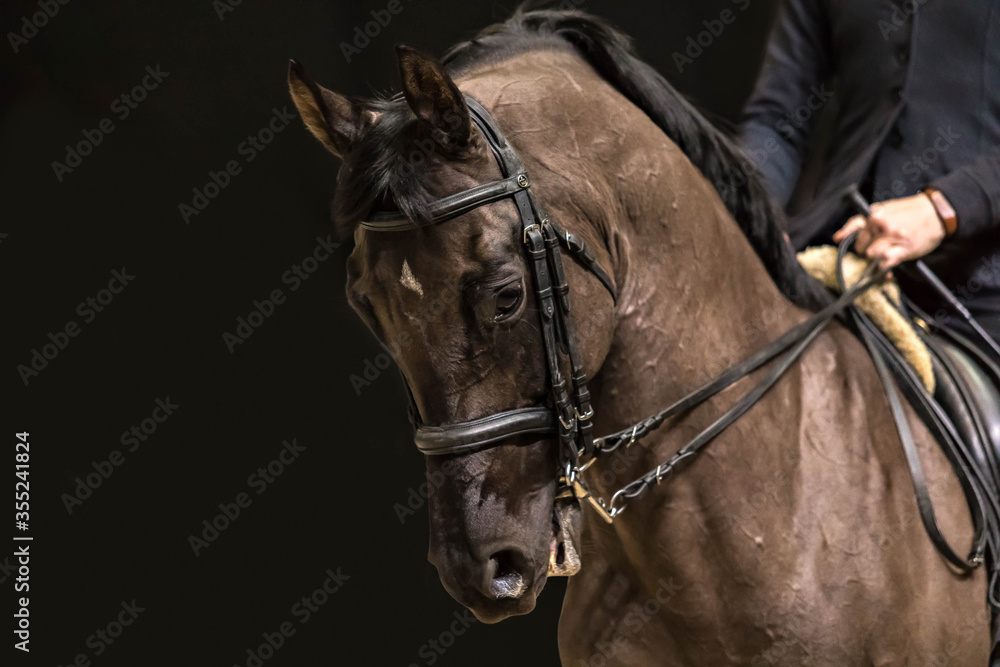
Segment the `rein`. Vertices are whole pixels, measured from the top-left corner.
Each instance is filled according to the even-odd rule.
[[[1000,545],[1000,500],[984,486],[964,462],[958,437],[944,425],[930,428],[938,439],[950,443],[944,448],[962,483],[972,511],[975,532],[969,558],[958,556],[939,531],[903,406],[893,383],[893,374],[906,391],[905,364],[894,357],[873,327],[853,304],[858,296],[883,281],[888,271],[871,262],[857,283],[849,288],[844,284],[841,264],[857,233],[848,238],[838,248],[838,273],[842,293],[836,300],[754,353],[663,410],[613,434],[594,438],[588,380],[579,359],[569,317],[570,305],[560,249],[564,249],[601,282],[616,301],[616,287],[611,277],[600,267],[581,239],[559,227],[544,214],[534,197],[523,164],[487,110],[474,98],[466,96],[471,117],[486,139],[500,169],[502,178],[438,200],[431,207],[425,221],[416,224],[397,211],[377,212],[359,226],[371,232],[400,232],[443,223],[482,206],[512,198],[521,220],[521,237],[528,255],[539,313],[552,407],[536,406],[504,411],[480,419],[437,426],[424,425],[407,383],[410,415],[417,449],[428,456],[461,455],[495,447],[518,435],[558,435],[560,475],[557,497],[585,501],[609,524],[652,486],[672,476],[738,419],[749,411],[777,382],[833,320],[847,311],[856,331],[869,350],[886,391],[912,477],[922,521],[938,552],[962,573],[981,565],[986,550],[995,564]],[[686,413],[771,361],[777,361],[758,382],[716,420],[658,466],[617,490],[608,501],[592,494],[581,474],[599,457],[630,446],[661,426],[667,419]],[[571,387],[562,371],[564,358],[569,363]],[[997,574],[991,583],[991,602],[998,604],[992,593]]]
[[[877,271],[873,262],[854,286],[844,291],[840,297],[805,321],[797,325],[748,358],[725,371],[663,410],[625,429],[599,439],[596,447],[600,454],[611,453],[623,445],[627,447],[658,428],[669,418],[689,411],[772,360],[780,357],[780,361],[750,390],[719,418],[677,451],[674,455],[645,474],[619,489],[608,503],[587,493],[586,499],[608,523],[624,511],[631,501],[643,495],[650,485],[661,481],[675,472],[681,464],[692,459],[720,434],[753,407],[793,364],[832,320],[861,294],[881,281],[886,274],[886,270]]]

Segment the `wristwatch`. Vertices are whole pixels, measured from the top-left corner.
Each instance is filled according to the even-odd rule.
[[[928,198],[934,207],[936,212],[944,227],[946,236],[951,236],[957,231],[957,214],[944,195],[938,190],[934,188],[927,188],[922,191]]]

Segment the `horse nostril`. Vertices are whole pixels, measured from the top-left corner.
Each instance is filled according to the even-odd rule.
[[[516,599],[521,597],[527,589],[527,583],[522,573],[527,565],[526,560],[523,555],[518,551],[507,549],[493,554],[490,558],[489,565],[491,576],[488,585],[490,594],[497,599]]]

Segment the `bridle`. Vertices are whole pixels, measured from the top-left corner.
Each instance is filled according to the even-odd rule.
[[[411,420],[415,428],[415,444],[427,456],[463,455],[509,443],[514,435],[559,436],[559,498],[573,497],[586,502],[609,524],[650,487],[671,476],[757,403],[797,360],[828,324],[849,308],[872,352],[886,389],[913,476],[922,520],[937,549],[958,569],[965,572],[982,564],[985,546],[983,502],[972,505],[975,533],[968,558],[956,554],[938,530],[906,417],[872,337],[878,335],[864,327],[863,316],[850,306],[860,294],[883,280],[887,272],[872,262],[855,285],[847,287],[841,276],[841,293],[835,300],[758,351],[659,412],[613,434],[597,438],[593,434],[593,414],[585,371],[580,361],[570,321],[569,289],[564,276],[561,251],[563,247],[605,286],[616,301],[616,286],[579,237],[562,229],[546,215],[536,201],[522,163],[487,110],[475,98],[465,96],[471,117],[486,139],[503,177],[433,202],[424,221],[416,224],[398,211],[378,211],[359,226],[373,232],[404,231],[445,222],[477,208],[511,198],[520,216],[522,238],[533,276],[552,405],[509,410],[471,421],[435,426],[424,425],[408,387]],[[726,411],[667,460],[615,492],[607,501],[591,494],[581,474],[599,457],[635,443],[673,417],[684,414],[771,361],[776,361],[760,380]],[[853,235],[838,248],[838,268],[853,239]],[[562,371],[564,357],[569,364],[571,387]]]
[[[502,178],[441,199],[431,205],[424,225],[440,224],[482,206],[512,198],[521,221],[520,236],[527,251],[541,323],[542,340],[553,407],[539,406],[509,410],[471,421],[440,426],[424,425],[410,393],[410,414],[415,426],[415,442],[421,452],[430,456],[465,454],[499,445],[518,435],[531,434],[546,436],[557,434],[560,446],[560,471],[571,479],[584,458],[594,455],[593,414],[585,371],[579,356],[569,317],[570,307],[560,248],[564,247],[605,286],[612,298],[616,300],[616,289],[611,277],[599,266],[581,238],[560,228],[546,216],[533,195],[529,178],[520,159],[486,109],[473,97],[465,97],[471,117],[489,145],[501,172]],[[359,225],[366,230],[384,232],[412,230],[415,224],[400,212],[383,212],[375,214]],[[562,356],[568,360],[571,387],[563,373]]]
[[[564,247],[607,288],[613,299],[617,298],[615,285],[578,236],[562,229],[543,213],[533,194],[529,178],[520,159],[486,109],[471,96],[465,96],[470,115],[489,145],[503,177],[433,202],[423,222],[415,223],[399,211],[378,211],[359,225],[372,232],[399,232],[442,223],[485,205],[512,198],[520,218],[522,239],[533,276],[552,405],[513,409],[465,422],[434,426],[424,425],[407,384],[407,390],[417,449],[429,456],[469,454],[511,441],[511,437],[527,434],[559,437],[560,497],[572,496],[588,502],[608,523],[621,513],[630,501],[640,496],[650,485],[662,481],[756,403],[833,317],[882,276],[869,275],[831,304],[760,351],[666,409],[616,433],[600,438],[594,438],[592,409],[585,372],[579,359],[569,317],[569,288],[565,280],[560,247]],[[731,409],[668,460],[616,492],[608,502],[591,495],[581,474],[597,457],[631,445],[661,425],[667,419],[695,407],[785,351],[783,361]],[[572,391],[563,373],[561,355],[567,356],[571,375]]]

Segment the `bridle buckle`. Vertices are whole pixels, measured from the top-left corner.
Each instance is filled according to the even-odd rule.
[[[523,228],[523,242],[526,246],[527,242],[527,236],[530,231],[541,229],[539,225],[535,223],[533,223]]]
[[[576,425],[576,419],[571,416],[570,421],[566,421],[560,413],[558,416],[558,418],[561,425],[567,432],[575,430]]]

